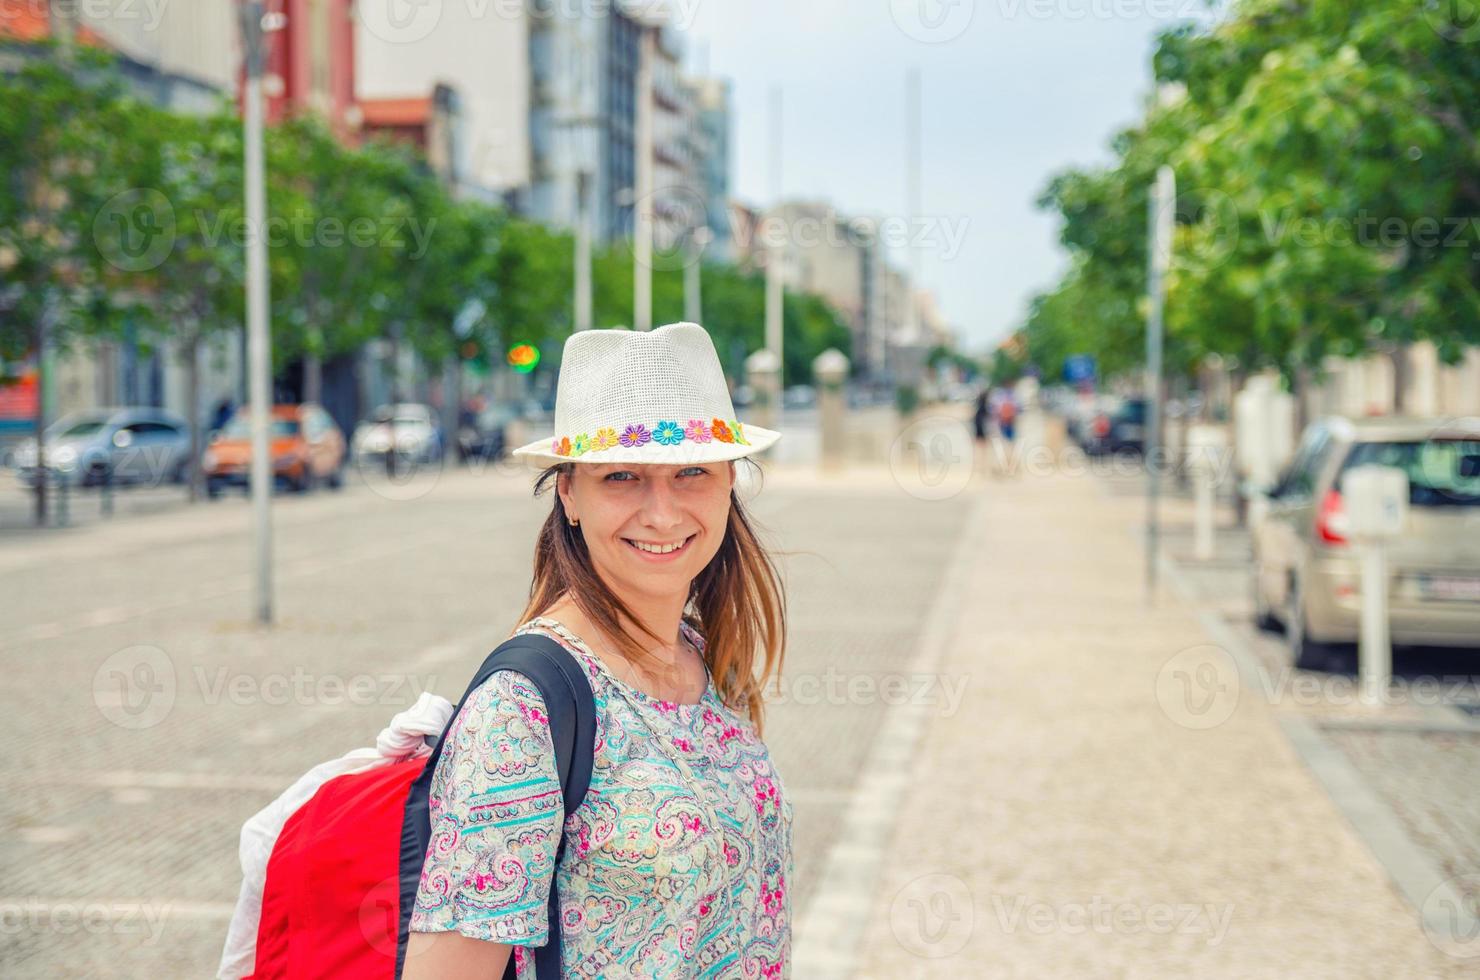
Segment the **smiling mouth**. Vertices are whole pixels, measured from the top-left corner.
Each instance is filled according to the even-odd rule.
[[[668,551],[661,551],[649,550],[643,547],[639,547],[639,543],[632,539],[622,539],[635,551],[645,556],[657,558],[664,558],[673,556],[684,552],[696,535],[689,535],[679,546]],[[650,545],[650,543],[644,542],[642,544]]]

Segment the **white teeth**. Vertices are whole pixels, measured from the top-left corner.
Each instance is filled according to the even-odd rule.
[[[651,545],[641,542],[632,541],[628,541],[640,550],[658,554],[665,554],[681,548],[686,540],[670,544],[657,546]]]

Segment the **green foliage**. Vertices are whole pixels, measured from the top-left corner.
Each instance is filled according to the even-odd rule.
[[[1138,363],[1144,335],[1148,191],[1157,165],[1169,163],[1178,175],[1177,220],[1166,310],[1168,368],[1185,373],[1210,352],[1233,358],[1246,369],[1274,366],[1290,374],[1329,355],[1357,355],[1375,347],[1428,338],[1451,360],[1480,339],[1480,241],[1470,217],[1480,212],[1475,106],[1480,105],[1480,46],[1445,34],[1409,0],[1242,0],[1212,29],[1181,27],[1162,35],[1154,59],[1155,75],[1172,96],[1149,108],[1141,123],[1115,137],[1116,164],[1103,170],[1067,172],[1051,181],[1039,203],[1063,216],[1061,239],[1072,260],[1059,286],[1034,301],[1023,330],[1032,358],[1052,378],[1070,353],[1094,353],[1107,375]]]
[[[535,343],[544,355],[539,370],[554,371],[572,326],[573,244],[571,237],[478,201],[454,199],[421,158],[400,144],[371,140],[350,148],[314,116],[294,117],[265,131],[268,224],[257,230],[245,222],[242,125],[230,103],[205,116],[172,114],[132,97],[106,55],[82,50],[67,64],[45,45],[24,45],[19,70],[0,75],[0,275],[0,356],[17,357],[34,348],[43,315],[54,344],[64,348],[73,337],[130,333],[149,346],[177,340],[187,349],[216,330],[237,328],[243,320],[245,246],[258,233],[267,241],[274,371],[303,356],[325,358],[356,350],[376,336],[394,336],[432,364],[467,354],[499,365],[512,343]],[[719,262],[703,266],[704,320],[728,371],[738,376],[744,356],[763,343],[764,285],[760,278]],[[815,296],[787,294],[784,309],[786,383],[810,382],[810,360],[830,345],[849,351],[850,333],[833,310]],[[592,265],[596,326],[632,325],[631,250],[620,244],[597,251]],[[684,269],[666,268],[653,273],[654,322],[680,321],[684,311]],[[460,311],[480,305],[484,312],[465,341],[452,330]]]

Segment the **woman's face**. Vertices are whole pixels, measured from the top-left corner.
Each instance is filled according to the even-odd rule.
[[[575,517],[598,572],[616,590],[659,596],[686,595],[690,584],[717,553],[727,529],[734,473],[733,461],[682,464],[574,463],[571,476],[561,475],[558,486],[568,519]],[[655,548],[670,549],[677,544],[678,548],[657,554]]]

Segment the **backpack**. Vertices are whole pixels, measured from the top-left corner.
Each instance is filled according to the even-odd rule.
[[[248,977],[254,980],[341,978],[400,978],[404,965],[412,911],[430,838],[429,792],[448,729],[474,692],[498,670],[513,669],[529,678],[542,694],[549,717],[566,816],[583,801],[590,781],[596,728],[594,698],[584,668],[553,638],[531,633],[508,638],[489,654],[448,719],[429,754],[381,764],[330,778],[284,821],[268,858]],[[549,939],[534,951],[535,970],[542,977],[561,977],[559,896],[552,878],[549,899]],[[237,964],[248,958],[241,937],[229,936],[221,976],[241,976],[240,970],[227,971],[235,944]],[[249,880],[234,918],[250,922]],[[503,977],[514,980],[517,972],[512,951]],[[554,858],[557,869],[565,846],[563,834]]]

